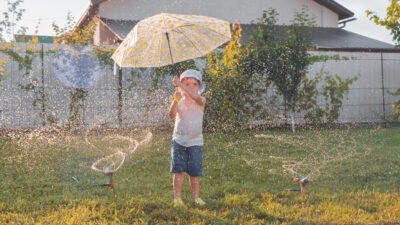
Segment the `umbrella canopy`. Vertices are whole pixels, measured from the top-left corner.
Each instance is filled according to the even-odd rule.
[[[123,41],[112,56],[112,59],[121,67],[159,67],[183,61],[202,56],[210,52],[219,46],[230,40],[231,36],[229,22],[206,16],[192,15],[183,15],[177,14],[161,13],[143,20],[138,23]]]

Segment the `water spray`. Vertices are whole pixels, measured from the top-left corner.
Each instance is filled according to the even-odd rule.
[[[109,155],[98,160],[92,164],[91,168],[96,171],[101,172],[105,175],[109,177],[109,183],[105,184],[98,184],[94,186],[109,186],[114,191],[114,186],[113,175],[115,175],[117,170],[124,164],[126,157],[130,154],[134,153],[139,146],[147,144],[151,141],[152,137],[152,133],[148,132],[143,140],[139,142],[135,139],[126,136],[116,135],[114,138],[118,140],[123,140],[128,142],[129,146],[125,149],[116,150],[113,154]],[[94,147],[97,147],[88,140],[87,135],[85,135],[85,139],[87,143]]]

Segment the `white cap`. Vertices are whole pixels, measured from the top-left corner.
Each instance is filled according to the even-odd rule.
[[[196,70],[190,69],[185,71],[181,74],[180,78],[181,82],[183,78],[194,78],[198,80],[200,84],[199,90],[199,94],[200,94],[204,91],[206,86],[204,82],[202,82],[202,74],[198,71]]]

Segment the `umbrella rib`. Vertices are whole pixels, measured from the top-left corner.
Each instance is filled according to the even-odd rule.
[[[165,16],[163,13],[162,17],[163,15],[163,20],[165,32],[166,37],[169,51],[170,53],[171,64],[173,64],[173,58],[170,44],[168,32],[166,28],[165,20]]]
[[[164,33],[166,34],[168,47],[170,54],[171,64],[175,63],[173,62],[173,58],[171,49],[169,37],[168,32]]]

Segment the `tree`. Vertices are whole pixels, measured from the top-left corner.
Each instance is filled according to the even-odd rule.
[[[203,70],[204,80],[207,84],[207,90],[204,95],[207,100],[207,105],[205,109],[205,129],[213,131],[222,131],[235,132],[248,127],[248,123],[262,108],[260,98],[263,91],[263,86],[258,84],[262,81],[252,72],[247,59],[249,52],[245,46],[240,44],[241,34],[242,29],[239,23],[232,25],[232,37],[222,53],[214,52],[207,55],[207,64],[205,69]]]
[[[294,114],[296,109],[302,82],[308,72],[308,68],[312,61],[307,49],[311,46],[312,29],[315,23],[314,19],[308,16],[304,7],[301,12],[296,12],[292,24],[287,27],[286,34],[283,38],[278,39],[276,32],[276,18],[278,14],[272,9],[265,11],[260,19],[256,29],[254,30],[249,47],[251,52],[250,54],[253,62],[252,65],[255,71],[266,76],[268,82],[272,82],[277,88],[277,92],[282,95],[285,103],[285,115],[287,105],[291,113],[292,127],[293,132],[295,132]]]
[[[311,80],[307,78],[308,69],[311,64],[331,59],[336,60],[342,58],[337,55],[332,56],[322,55],[310,55],[308,50],[311,45],[312,30],[314,25],[314,18],[308,16],[305,8],[300,12],[296,12],[291,25],[287,26],[277,26],[277,12],[273,9],[264,11],[255,28],[248,44],[246,45],[249,50],[249,55],[244,62],[249,64],[253,72],[262,76],[267,88],[271,83],[276,87],[277,93],[283,97],[286,117],[288,109],[291,113],[292,129],[295,133],[294,112],[302,112],[306,121],[318,126],[332,123],[338,119],[344,95],[356,78],[341,79],[338,75],[333,76],[322,71],[320,75]],[[317,102],[317,98],[325,99],[323,107]],[[277,28],[284,30],[283,35],[277,34]],[[322,86],[322,91],[318,90],[317,85]],[[319,83],[324,80],[324,84]]]
[[[393,40],[394,41],[397,48],[400,47],[400,0],[391,0],[391,4],[387,7],[387,10],[386,17],[382,18],[378,16],[373,12],[368,10],[366,11],[367,15],[367,16],[370,20],[374,21],[375,24],[382,26],[391,31],[392,36]],[[400,100],[399,100],[394,104],[392,106],[394,110],[395,108],[395,118],[400,121]],[[394,96],[400,96],[400,88],[395,92],[390,94]]]
[[[13,1],[11,0],[7,0],[7,10],[3,12],[1,10],[2,17],[0,17],[0,43],[5,40],[10,40],[15,33],[15,29],[18,23],[22,18],[23,14],[26,10],[25,9],[21,9],[20,7],[23,2],[23,0],[17,0]],[[26,32],[27,28],[25,27],[20,27],[17,31],[18,34],[23,34]]]
[[[23,2],[23,0],[18,0],[14,1],[8,0],[7,3],[7,7],[6,11],[0,11],[0,51],[6,51],[12,48],[12,43],[6,43],[6,41],[11,39],[18,22],[22,19],[23,14],[25,11],[25,9],[21,9],[20,6]],[[9,75],[10,71],[5,71],[5,65],[11,58],[7,53],[5,57],[0,58],[0,81]],[[20,27],[17,33],[24,34],[27,28],[25,27]]]
[[[376,24],[382,26],[391,31],[391,33],[393,36],[393,40],[395,43],[396,47],[400,47],[400,0],[391,0],[391,4],[387,7],[387,12],[386,17],[382,18],[377,15],[376,13],[369,10],[366,11],[367,15],[367,17],[371,20]]]

